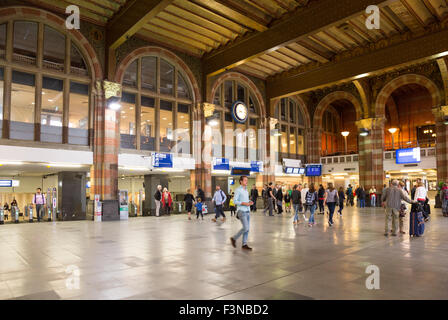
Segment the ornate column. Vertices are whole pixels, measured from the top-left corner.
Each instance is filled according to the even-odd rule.
[[[355,122],[359,130],[367,130],[369,134],[366,136],[359,136],[359,168],[360,184],[367,190],[374,186],[375,186],[378,192],[381,192],[385,178],[383,165],[384,153],[384,127],[386,120],[385,118],[368,118]]]
[[[273,133],[278,123],[278,119],[271,117],[265,119],[266,126],[265,135],[265,143],[266,149],[264,163],[264,168],[263,181],[266,185],[271,182],[275,182],[275,165],[280,163],[277,157],[278,149],[278,143],[279,142],[275,143],[275,138],[278,141],[279,136],[274,136]]]
[[[119,142],[119,136],[117,112],[107,108],[107,99],[114,97],[121,97],[121,84],[105,81],[97,81],[94,91],[94,97],[95,105],[93,151],[94,154],[93,165],[91,169],[91,200],[94,194],[100,194],[102,200],[114,200],[118,198],[118,164]]]
[[[436,135],[437,133],[436,142],[436,152],[437,170],[437,174],[438,182],[442,181],[447,182],[448,180],[448,106],[440,106],[432,109],[433,113],[435,117],[436,125]]]

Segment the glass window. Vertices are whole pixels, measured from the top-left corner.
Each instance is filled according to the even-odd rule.
[[[295,111],[296,107],[294,102],[293,100],[289,100],[289,115],[290,123],[294,123],[296,122],[295,115]]]
[[[34,140],[35,95],[35,75],[15,71],[13,71],[12,75],[11,110],[10,139],[30,140]]]
[[[215,157],[222,157],[222,147],[221,124],[221,112],[216,110],[215,110],[212,116],[211,117],[207,117],[206,120],[207,125],[211,127],[212,133],[212,155]]]
[[[250,113],[256,114],[257,112],[256,106],[254,101],[257,101],[251,96],[253,95],[250,95],[249,102],[249,109]]]
[[[247,131],[248,143],[249,161],[253,161],[257,160],[257,131],[256,120],[254,119],[250,119],[250,125],[248,130]]]
[[[89,114],[89,87],[88,85],[75,82],[71,81],[70,85],[69,108],[68,140],[68,144],[81,145],[88,145]]]
[[[301,111],[299,110],[301,109],[297,109],[297,114],[298,118],[297,120],[297,124],[301,126],[305,126],[305,123],[303,115]]]
[[[225,158],[233,159],[234,155],[234,125],[232,117],[230,113],[226,111],[225,115],[224,128],[224,142],[223,142],[225,146]]]
[[[15,21],[14,24],[14,31],[13,48],[14,56],[13,60],[17,62],[29,64],[35,64],[36,60],[37,52],[37,42],[38,24],[34,22],[24,21]]]
[[[143,58],[142,59],[142,76],[141,74],[142,80],[141,85],[142,89],[150,90],[151,91],[156,92],[157,85],[156,81],[157,77],[157,58],[155,57],[145,57]]]
[[[190,122],[189,105],[182,104],[178,104],[177,119],[177,127],[175,133],[175,140],[177,143],[177,150],[175,150],[177,153],[190,154]]]
[[[70,55],[71,59],[71,72],[72,74],[81,75],[87,75],[87,66],[84,59],[79,50],[76,46],[75,44],[71,43],[71,51]]]
[[[43,77],[42,92],[41,121],[41,141],[47,142],[62,143],[63,110],[63,81],[61,80],[45,77]]]
[[[44,30],[43,58],[43,66],[46,68],[59,71],[64,71],[65,51],[65,36],[59,32],[45,25]]]
[[[237,152],[236,156],[237,160],[243,160],[243,162],[246,158],[246,154],[245,153],[247,145],[246,140],[246,125],[244,124],[237,124],[236,131],[235,130],[236,140],[236,152]]]
[[[160,100],[160,117],[159,121],[160,125],[160,152],[171,152],[173,144],[173,103],[168,101]]]
[[[2,137],[3,119],[3,100],[4,84],[4,80],[3,82],[4,77],[4,73],[3,68],[0,68],[0,138]]]
[[[286,99],[282,99],[281,102],[281,109],[280,107],[281,113],[281,121],[286,121]]]
[[[221,86],[219,86],[216,91],[213,103],[216,105],[220,106],[221,104]]]
[[[177,90],[178,98],[187,99],[191,99],[189,88],[185,79],[179,72],[178,75],[178,86]]]
[[[295,129],[294,127],[290,127],[290,132],[289,136],[290,146],[289,150],[290,154],[295,155],[296,153],[296,134]]]
[[[137,87],[137,68],[138,64],[136,59],[134,62],[132,62],[125,72],[123,80],[123,85],[126,86],[133,87]]]
[[[224,102],[225,108],[229,109],[230,110],[233,103],[233,82],[231,81],[225,81],[224,86]]]
[[[136,149],[136,115],[135,111],[136,95],[124,92],[123,92],[121,101],[122,107],[120,113],[120,132],[121,148],[128,149]]]
[[[286,126],[282,126],[281,129],[281,153],[288,153],[288,141],[287,130]]]
[[[161,94],[172,95],[174,94],[173,90],[174,76],[174,67],[163,59],[161,59],[160,64],[160,92]]]
[[[297,154],[302,155],[306,154],[305,153],[304,137],[304,133],[302,129],[299,129],[298,132],[297,149]]]
[[[238,85],[237,88],[237,100],[245,103],[246,101],[246,92],[245,88],[240,85]]]
[[[141,150],[155,151],[155,99],[153,98],[142,96],[141,99]]]
[[[1,24],[0,27],[0,58],[5,58],[6,50],[6,24]]]

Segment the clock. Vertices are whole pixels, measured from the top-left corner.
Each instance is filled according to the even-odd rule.
[[[232,107],[232,116],[235,121],[236,122],[242,124],[246,122],[248,118],[248,109],[244,102],[238,101],[234,103]]]

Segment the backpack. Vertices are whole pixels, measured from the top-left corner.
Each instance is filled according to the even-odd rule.
[[[313,205],[315,201],[315,193],[312,193],[308,191],[305,198],[306,205]]]

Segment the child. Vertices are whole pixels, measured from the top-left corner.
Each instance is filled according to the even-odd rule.
[[[197,203],[195,205],[197,213],[197,219],[199,219],[199,215],[201,215],[203,221],[204,219],[203,210],[203,206],[201,200],[201,198],[197,198]]]
[[[234,202],[234,193],[232,193],[232,195],[230,197],[229,205],[231,213],[231,217],[232,216],[236,215],[236,208]]]

